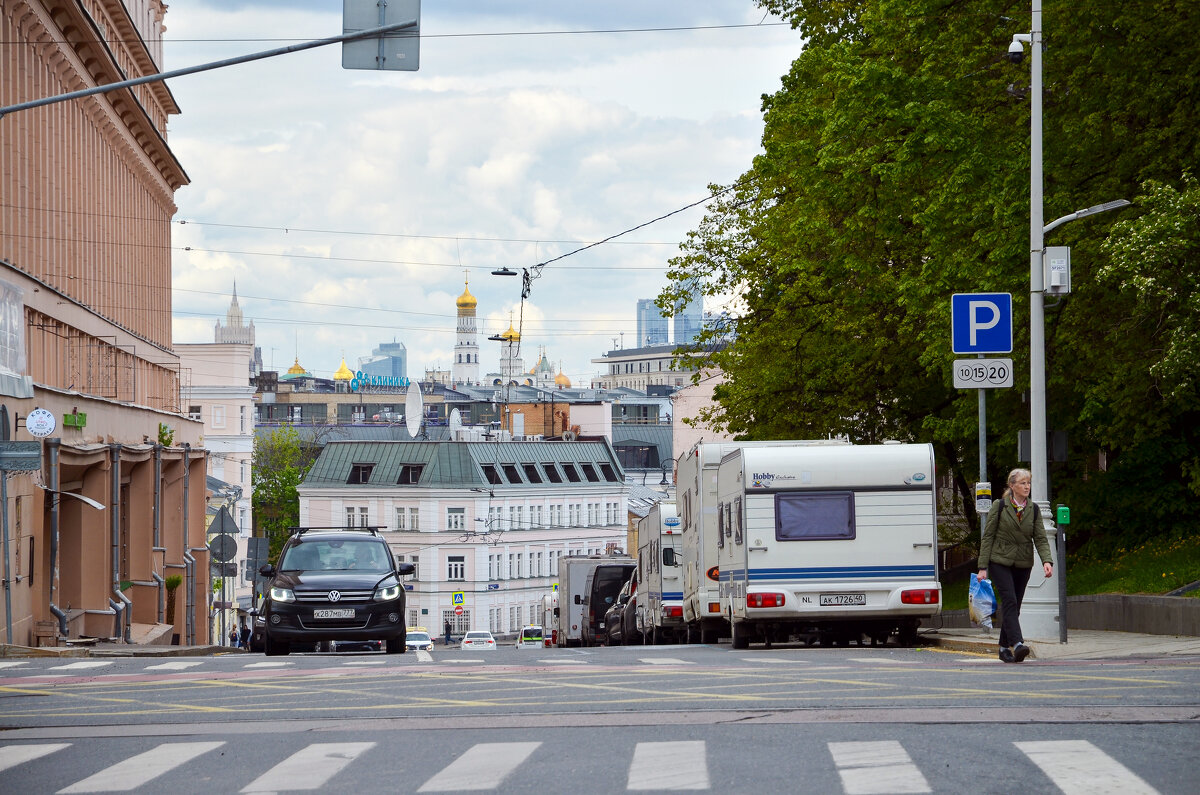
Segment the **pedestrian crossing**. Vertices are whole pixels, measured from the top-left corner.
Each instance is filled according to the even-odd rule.
[[[249,793],[300,791],[346,791],[355,785],[354,768],[395,758],[397,750],[385,747],[368,759],[382,742],[313,742],[279,760],[263,758],[264,770],[243,785],[230,777],[235,774],[225,757],[226,740],[196,742],[162,742],[142,752],[116,760],[55,791],[66,794],[128,791],[166,786],[172,775],[218,776],[228,790]],[[1030,791],[1058,791],[1071,795],[1087,793],[1120,793],[1124,795],[1148,795],[1158,791],[1104,750],[1085,739],[1000,743],[989,755],[989,766],[1006,768]],[[430,769],[443,765],[423,780],[416,792],[494,791],[521,779],[520,770],[538,769],[565,753],[561,745],[538,741],[478,742],[461,753],[448,753],[443,760],[433,760]],[[879,795],[934,792],[934,786],[899,740],[825,743],[828,755],[825,759],[806,759],[808,781],[819,766],[832,767],[845,795]],[[622,787],[628,791],[707,790],[721,789],[714,757],[706,740],[636,742],[622,780],[590,782],[607,790]],[[76,758],[69,753],[72,743],[0,745],[0,780],[16,786],[8,791],[41,792],[36,783],[46,781],[46,766]],[[946,761],[941,756],[924,761],[936,774]],[[612,776],[619,777],[623,768],[611,767]],[[404,789],[410,791],[416,780],[408,780]]]

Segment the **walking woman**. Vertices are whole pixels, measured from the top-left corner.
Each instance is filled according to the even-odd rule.
[[[1001,604],[1001,622],[999,658],[1006,663],[1021,663],[1031,651],[1024,641],[1019,621],[1020,608],[1033,565],[1033,551],[1035,547],[1041,560],[1046,578],[1052,578],[1053,562],[1038,504],[1030,502],[1031,472],[1025,469],[1015,469],[1009,474],[1003,498],[992,505],[987,515],[978,561],[980,579],[987,579],[989,572]]]

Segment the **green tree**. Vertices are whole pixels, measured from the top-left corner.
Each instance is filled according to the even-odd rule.
[[[1014,294],[1016,388],[989,393],[989,471],[999,479],[1016,461],[1016,431],[1028,427],[1029,141],[1028,63],[1013,66],[1003,58],[1013,34],[1029,30],[1028,5],[1002,0],[955,4],[925,0],[769,0],[758,3],[790,19],[809,39],[776,93],[764,98],[763,150],[740,180],[727,187],[670,265],[671,284],[658,303],[673,308],[696,285],[728,310],[735,343],[714,347],[717,331],[702,336],[698,348],[730,377],[704,421],[748,438],[805,438],[843,432],[859,443],[891,439],[931,441],[970,510],[969,483],[976,475],[977,394],[952,389],[949,303],[952,292],[1002,291]],[[1184,166],[1200,159],[1200,51],[1182,2],[1139,0],[1118,4],[1046,3],[1045,120],[1046,219],[1106,200],[1134,196],[1144,180],[1177,181]],[[1096,278],[1112,254],[1100,245],[1117,217],[1101,215],[1057,229],[1050,243],[1073,246],[1075,293],[1046,314],[1049,427],[1069,432],[1073,459],[1053,474],[1064,494],[1083,481],[1095,487],[1110,479],[1093,462],[1099,446],[1087,407],[1121,395],[1112,380],[1096,377],[1114,367],[1111,358],[1147,362],[1143,339],[1117,335],[1097,318],[1125,317],[1135,299]],[[1150,439],[1168,440],[1163,424],[1141,403],[1122,419]],[[1091,515],[1085,510],[1080,526],[1149,525],[1149,517]],[[1177,444],[1144,449],[1168,469],[1185,454]],[[1116,459],[1131,451],[1113,446]]]
[[[292,426],[282,426],[267,433],[256,435],[253,453],[253,509],[256,523],[261,531],[269,540],[270,560],[275,561],[292,528],[299,526],[299,501],[297,488],[315,459],[319,449],[303,443],[298,432]]]

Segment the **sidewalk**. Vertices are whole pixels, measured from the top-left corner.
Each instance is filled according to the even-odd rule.
[[[1067,643],[1032,640],[1026,641],[1032,650],[1030,659],[1059,660],[1136,659],[1152,658],[1200,657],[1200,637],[1190,636],[1157,635],[1095,630],[1069,630]],[[945,649],[997,656],[999,629],[989,631],[976,628],[944,628],[934,631],[924,631],[919,635],[923,641]]]

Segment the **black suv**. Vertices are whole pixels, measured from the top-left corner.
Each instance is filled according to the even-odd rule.
[[[410,563],[396,563],[386,542],[372,530],[348,530],[330,531],[300,531],[289,538],[280,554],[280,566],[264,565],[259,572],[268,580],[266,594],[261,610],[264,621],[264,650],[267,655],[287,655],[292,643],[323,646],[325,641],[358,641],[381,640],[388,654],[404,653],[406,649],[405,590],[398,577],[414,573],[415,567]]]

